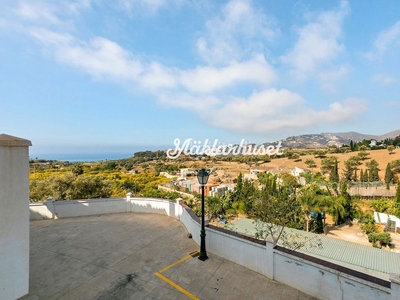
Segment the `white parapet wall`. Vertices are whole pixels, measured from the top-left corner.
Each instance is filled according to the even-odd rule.
[[[236,263],[266,276],[271,279],[278,281],[320,299],[378,299],[389,300],[400,299],[400,276],[396,274],[390,274],[390,280],[383,280],[372,275],[348,268],[337,263],[329,262],[276,246],[273,240],[262,241],[221,228],[210,225],[206,227],[206,245],[207,251]],[[108,199],[75,200],[71,201],[54,201],[50,198],[46,203],[30,205],[31,219],[72,217],[99,214],[124,212],[153,213],[166,215],[180,220],[197,244],[200,244],[200,221],[190,208],[183,204],[181,200],[173,201],[149,198],[132,198],[130,193],[126,198]]]
[[[29,213],[28,209],[29,197],[29,151],[30,141],[3,134],[0,134],[0,201],[1,205],[0,214],[0,299],[8,300],[16,299],[29,293]]]
[[[332,267],[326,267],[320,264],[285,253],[275,249],[273,251],[273,279],[320,299],[332,300],[339,299],[378,299],[382,300],[397,299],[399,298],[391,298],[391,293],[390,288],[359,278],[353,276],[336,270]]]
[[[50,197],[47,202],[33,203],[29,204],[30,218],[31,220],[50,219],[95,215],[114,213],[130,212],[130,203],[124,198],[107,198],[79,200],[59,201],[55,201]]]

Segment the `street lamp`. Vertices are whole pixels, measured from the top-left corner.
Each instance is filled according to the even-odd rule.
[[[204,224],[204,214],[205,216],[204,209],[204,188],[207,183],[209,177],[209,173],[204,169],[201,169],[197,174],[198,181],[201,187],[202,193],[202,207],[201,224],[201,228],[200,235],[201,239],[200,248],[199,259],[203,261],[207,259],[208,257],[206,251],[205,238],[206,236]]]

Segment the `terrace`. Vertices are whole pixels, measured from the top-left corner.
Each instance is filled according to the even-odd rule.
[[[178,220],[159,214],[129,213],[120,213],[92,216],[34,221],[30,221],[30,293],[22,299],[141,299],[312,299],[312,297],[218,256],[209,254],[209,259],[204,262],[197,259],[193,253],[199,249],[195,242],[187,237],[187,230]],[[167,270],[161,271],[169,266]]]

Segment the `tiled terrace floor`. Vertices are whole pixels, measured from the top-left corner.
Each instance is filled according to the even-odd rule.
[[[287,286],[271,280],[257,273],[208,252],[209,259],[204,262],[191,257],[161,272],[164,277],[160,279],[155,273],[196,251],[198,247],[193,240],[188,238],[185,227],[178,221],[167,216],[152,214],[124,213],[97,216],[36,221],[31,221],[30,250],[30,294],[20,299],[75,299],[133,299],[137,300],[146,299],[222,299],[313,299],[307,295]],[[171,279],[172,285],[166,282]],[[176,287],[184,289],[180,292]]]

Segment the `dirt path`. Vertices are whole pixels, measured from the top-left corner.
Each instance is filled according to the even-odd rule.
[[[364,245],[369,246],[372,244],[368,242],[367,235],[363,233],[358,224],[350,225],[342,225],[334,227],[335,226],[330,226],[329,229],[328,236]],[[392,245],[393,245],[390,250],[396,252],[400,252],[400,235],[395,233],[391,233],[392,239],[393,240]]]

